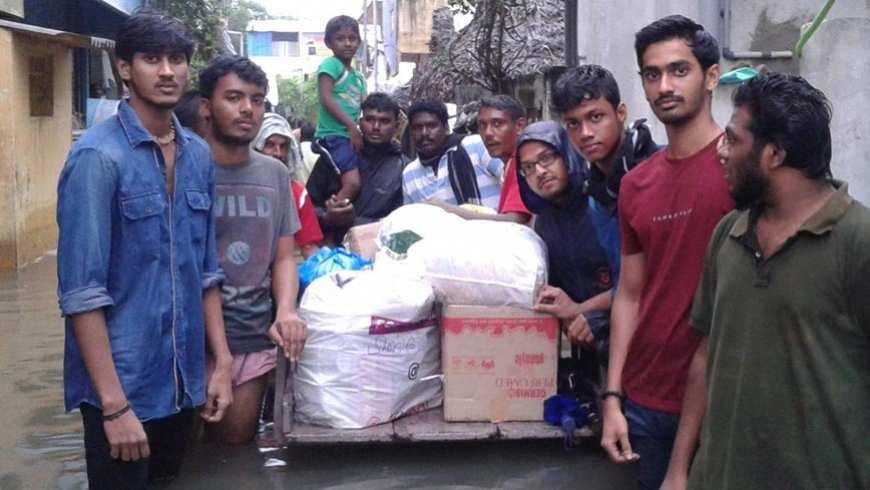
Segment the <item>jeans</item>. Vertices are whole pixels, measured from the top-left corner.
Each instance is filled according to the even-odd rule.
[[[82,404],[80,408],[84,427],[84,440],[89,488],[93,490],[110,489],[138,490],[144,489],[150,484],[172,480],[177,476],[190,434],[194,418],[194,410],[187,409],[168,417],[142,422],[147,436],[151,456],[147,458],[129,462],[111,458],[110,447],[104,430],[101,410],[89,404]]]
[[[638,480],[639,488],[655,490],[659,489],[666,473],[679,421],[678,415],[645,408],[628,399],[624,399],[624,411],[628,424],[630,441],[633,451],[640,456],[638,471]]]

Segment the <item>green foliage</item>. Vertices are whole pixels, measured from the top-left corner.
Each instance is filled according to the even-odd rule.
[[[265,8],[254,0],[231,0],[227,14],[228,29],[232,31],[245,31],[248,23],[252,20],[261,20],[271,18]]]
[[[222,19],[226,19],[228,30],[243,31],[250,20],[271,18],[264,7],[254,0],[152,0],[150,5],[161,10],[179,19],[187,28],[197,43],[197,48],[191,63],[191,86],[196,86],[199,71],[203,69],[216,57],[220,54],[221,38],[221,27]]]
[[[191,86],[196,86],[199,72],[213,59],[219,54],[219,47],[220,43],[219,32],[223,10],[223,0],[153,0],[150,5],[159,9],[180,20],[187,28],[197,43],[197,48],[191,63]]]
[[[278,83],[278,91],[279,103],[285,107],[288,118],[295,117],[303,119],[310,122],[316,121],[318,104],[317,82],[314,77],[310,77],[307,81],[300,78],[279,78]]]

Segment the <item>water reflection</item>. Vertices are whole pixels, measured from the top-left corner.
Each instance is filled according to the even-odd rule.
[[[634,488],[633,468],[620,468],[607,463],[594,442],[566,453],[558,441],[532,442],[515,441],[436,444],[305,446],[278,449],[264,436],[258,444],[232,448],[199,443],[191,449],[180,478],[164,488],[192,490],[297,489],[483,489],[574,488],[595,489]],[[57,309],[55,257],[49,257],[18,272],[0,273],[0,409],[5,416],[0,426],[0,490],[34,488],[87,489],[80,414],[63,412],[62,383],[63,324]]]

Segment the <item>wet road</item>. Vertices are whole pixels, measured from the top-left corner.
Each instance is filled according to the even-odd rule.
[[[557,441],[447,444],[310,446],[264,451],[253,445],[231,449],[200,444],[191,449],[180,479],[163,488],[220,490],[267,489],[454,489],[558,489],[562,488],[607,489],[634,488],[633,468],[620,468],[608,463],[594,444],[565,452]],[[68,414],[63,411],[62,381],[63,325],[57,309],[55,257],[50,256],[17,272],[0,272],[0,490],[27,489],[85,489],[86,483],[80,419],[77,413]]]

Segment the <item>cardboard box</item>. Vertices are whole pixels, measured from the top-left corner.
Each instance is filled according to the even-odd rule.
[[[380,227],[380,221],[368,224],[355,226],[349,229],[344,238],[344,247],[348,250],[358,255],[366,260],[372,260],[379,249],[376,243],[376,241]]]
[[[446,306],[442,312],[442,367],[444,371],[444,419],[450,421],[539,421],[543,419],[543,401],[556,393],[557,376],[559,322],[555,317],[517,308],[504,307]]]

